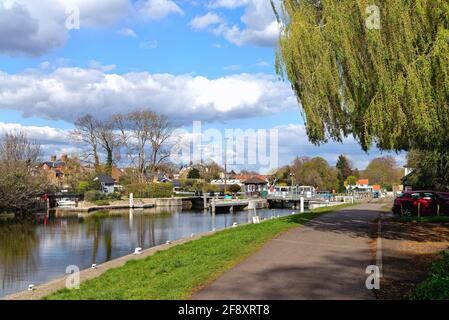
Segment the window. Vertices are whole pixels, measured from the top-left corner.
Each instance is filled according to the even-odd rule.
[[[419,193],[412,193],[410,196],[412,199],[417,200],[421,198]]]
[[[435,194],[428,192],[424,192],[423,194],[422,192],[422,197],[425,198],[435,199]]]

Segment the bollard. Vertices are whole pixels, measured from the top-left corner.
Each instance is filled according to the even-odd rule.
[[[301,197],[300,200],[300,212],[303,213],[304,213],[304,197]]]
[[[130,208],[134,208],[134,202],[133,193],[130,193],[129,196]]]

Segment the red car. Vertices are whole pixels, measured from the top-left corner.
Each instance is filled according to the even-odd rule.
[[[424,216],[449,215],[449,193],[432,191],[408,191],[410,192],[405,192],[395,199],[392,210],[394,214],[408,216],[417,216],[419,211],[419,215]]]

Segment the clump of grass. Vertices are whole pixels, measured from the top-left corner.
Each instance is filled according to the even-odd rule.
[[[449,300],[449,253],[445,252],[441,252],[441,258],[432,264],[428,278],[422,282],[418,285],[415,291],[410,297],[413,300]]]
[[[280,234],[322,214],[335,210],[344,206],[320,208],[300,215],[293,215],[256,224],[251,224],[218,232],[212,235],[161,251],[143,260],[131,260],[121,267],[109,270],[99,277],[82,283],[79,290],[73,290],[63,289],[45,298],[57,300],[65,299],[84,300],[117,300],[130,299],[134,300],[151,299],[186,299],[193,293],[195,289],[212,281],[260,248],[264,243]]]

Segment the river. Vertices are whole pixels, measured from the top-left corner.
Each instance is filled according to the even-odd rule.
[[[217,229],[218,230],[231,227],[235,222],[239,224],[248,222],[254,213],[250,211],[237,212],[233,214],[217,214],[214,219],[211,214],[200,211],[182,211],[178,209],[165,210],[157,209],[114,212],[101,212],[85,218],[71,217],[57,217],[53,214],[37,216],[34,221],[19,223],[0,222],[0,297],[27,289],[29,284],[40,284],[64,275],[68,266],[73,265],[78,266],[80,270],[88,268],[93,264],[99,264],[132,253],[136,247],[149,248],[195,234]],[[293,210],[279,209],[263,209],[256,212],[262,218],[267,218],[291,214]]]

